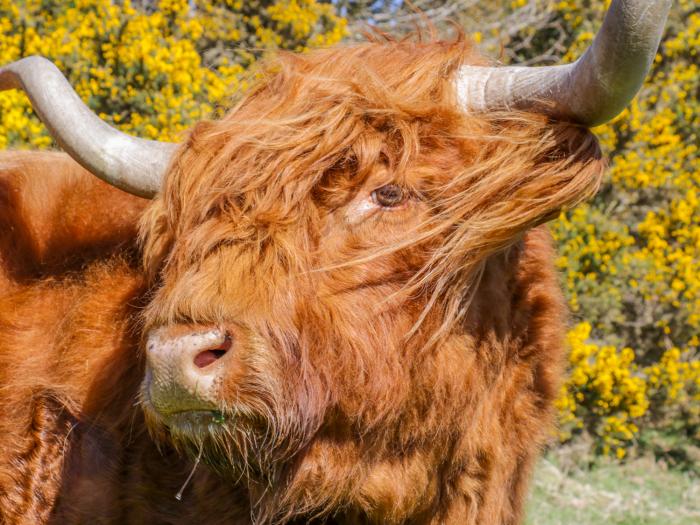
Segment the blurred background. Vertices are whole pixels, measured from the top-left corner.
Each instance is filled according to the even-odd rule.
[[[558,398],[559,428],[537,471],[529,509],[529,524],[700,524],[700,167],[700,0],[676,0],[652,72],[635,102],[610,124],[595,129],[611,165],[601,190],[594,200],[562,215],[549,225],[558,243],[558,266],[571,311],[571,325],[568,337],[570,375]],[[371,26],[397,36],[431,26],[441,38],[453,38],[460,27],[491,58],[505,64],[545,65],[576,59],[590,43],[610,2],[602,0],[451,0],[377,1],[251,0],[133,0],[0,0],[0,65],[35,53],[51,58],[66,75],[84,101],[104,119],[126,132],[152,139],[177,140],[194,121],[220,114],[254,77],[258,60],[277,48],[299,51],[363,39]],[[52,140],[20,92],[4,92],[0,94],[0,149],[53,148]]]

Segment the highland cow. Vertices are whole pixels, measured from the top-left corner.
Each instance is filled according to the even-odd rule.
[[[595,192],[605,165],[589,126],[615,116],[639,88],[655,52],[669,2],[614,1],[600,34],[584,58],[569,66],[530,69],[489,67],[465,42],[376,42],[272,58],[258,83],[220,120],[197,123],[179,146],[127,137],[96,120],[49,61],[32,57],[0,69],[0,88],[23,88],[66,154],[6,152],[0,156],[0,446],[0,513],[3,523],[449,523],[491,525],[520,523],[532,465],[551,432],[552,404],[561,379],[566,312],[553,267],[552,244],[542,224]]]

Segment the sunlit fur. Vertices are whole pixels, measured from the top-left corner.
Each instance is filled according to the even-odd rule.
[[[603,167],[597,143],[588,130],[528,113],[463,114],[456,106],[451,80],[460,62],[479,63],[465,43],[422,43],[404,42],[371,43],[298,55],[282,54],[268,62],[252,90],[221,120],[196,124],[178,151],[159,196],[140,214],[140,247],[118,238],[100,248],[105,255],[68,270],[48,268],[29,281],[18,277],[11,264],[19,255],[1,258],[8,292],[0,300],[0,365],[3,457],[0,466],[0,506],[9,523],[22,522],[8,505],[37,508],[34,473],[47,472],[43,500],[60,500],[54,514],[67,521],[100,513],[119,523],[162,519],[172,523],[307,522],[310,518],[341,523],[450,523],[490,525],[519,523],[531,464],[551,431],[550,413],[560,374],[565,311],[552,265],[550,241],[542,223],[595,192]],[[219,391],[222,419],[204,424],[186,419],[169,427],[148,402],[141,352],[144,334],[155,327],[206,327],[216,325],[235,333],[235,362]],[[399,208],[357,212],[375,188],[391,182],[401,184],[410,196]],[[186,476],[188,460],[172,455],[173,446],[191,457],[202,451],[206,465],[195,475],[184,507],[171,498]],[[90,496],[78,482],[101,457],[110,467],[91,475],[116,496]],[[37,181],[4,169],[0,156],[0,176],[21,196],[38,192]],[[116,191],[70,206],[98,216]],[[13,250],[32,261],[33,254],[7,235],[0,237],[0,254]],[[55,460],[56,436],[68,447],[68,467]],[[58,209],[77,189],[44,197]],[[14,206],[0,220],[7,224],[23,220]],[[109,231],[134,227],[134,218],[128,215]],[[142,272],[128,256],[136,248],[142,257]],[[41,359],[27,358],[27,347],[40,353]]]

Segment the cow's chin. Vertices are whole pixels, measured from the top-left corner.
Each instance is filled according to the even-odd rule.
[[[218,473],[227,477],[239,477],[265,471],[267,466],[272,459],[264,455],[266,436],[265,425],[259,418],[242,410],[205,410],[195,409],[162,414],[144,402],[143,406],[148,428],[155,440],[162,446],[172,446],[181,454],[194,458],[200,458],[202,462],[215,469]]]

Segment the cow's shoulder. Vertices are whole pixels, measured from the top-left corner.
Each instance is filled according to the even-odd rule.
[[[79,166],[66,154],[55,152],[33,152],[7,151],[0,154],[0,280],[12,281],[42,277],[80,268],[94,259],[104,257],[118,249],[135,243],[138,218],[148,201],[129,195],[104,183]]]

